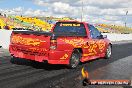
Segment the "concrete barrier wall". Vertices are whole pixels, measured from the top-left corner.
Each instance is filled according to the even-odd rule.
[[[1,46],[6,49],[10,48],[9,47],[10,41],[10,37],[12,30],[0,30],[0,46]],[[111,40],[112,41],[117,41],[128,40],[132,40],[132,34],[113,34],[103,33],[103,35],[107,35],[107,38]]]
[[[8,49],[10,42],[10,36],[12,32],[12,30],[2,30],[4,29],[0,30],[0,46],[1,46],[6,49]]]
[[[103,33],[103,35],[107,35],[107,38],[111,40],[112,41],[119,41],[128,40],[132,40],[132,34],[116,34],[112,33],[114,34],[107,33]]]

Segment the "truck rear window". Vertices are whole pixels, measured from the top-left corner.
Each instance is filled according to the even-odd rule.
[[[76,33],[82,35],[86,35],[86,30],[84,26],[84,24],[75,22],[58,22],[55,27],[54,32],[57,33]]]

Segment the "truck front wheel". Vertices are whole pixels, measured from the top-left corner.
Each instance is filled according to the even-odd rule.
[[[106,51],[105,58],[105,59],[109,59],[111,57],[112,49],[111,45],[108,45],[108,47]]]
[[[81,54],[79,51],[80,50],[74,50],[69,61],[69,67],[71,68],[75,68],[79,65]]]

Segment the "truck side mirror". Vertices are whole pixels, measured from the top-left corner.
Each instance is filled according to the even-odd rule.
[[[107,35],[104,35],[101,37],[106,38],[107,38]]]

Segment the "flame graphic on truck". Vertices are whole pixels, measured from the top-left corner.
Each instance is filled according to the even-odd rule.
[[[38,39],[26,38],[24,38],[20,36],[13,36],[11,39],[12,43],[20,44],[27,45],[39,46],[41,42],[45,42],[47,41],[42,41]]]

